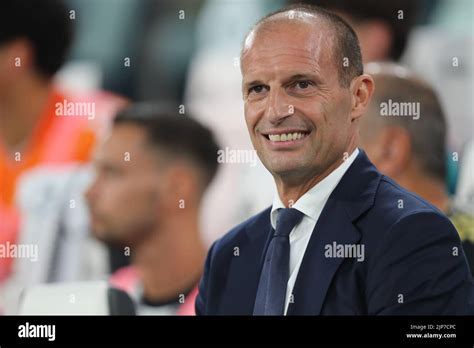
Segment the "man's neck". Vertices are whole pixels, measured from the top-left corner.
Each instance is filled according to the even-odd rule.
[[[162,224],[159,231],[155,231],[152,238],[136,248],[133,263],[137,270],[143,285],[143,297],[150,301],[167,301],[176,298],[177,304],[180,295],[187,295],[183,293],[195,286],[201,275],[206,254],[206,249],[199,235],[197,218],[191,219],[180,217],[166,223]]]
[[[51,83],[44,81],[26,81],[14,86],[0,98],[0,138],[8,150],[13,151],[23,146],[29,138],[42,114],[51,92]]]
[[[295,202],[307,192],[330,174],[344,162],[356,149],[356,145],[351,145],[347,151],[335,160],[321,172],[317,173],[312,173],[304,177],[296,178],[294,177],[289,180],[285,178],[275,177],[275,180],[278,193],[283,204],[287,207]]]

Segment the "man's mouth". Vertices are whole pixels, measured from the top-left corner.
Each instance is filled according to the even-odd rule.
[[[292,130],[286,131],[287,130],[283,131],[263,133],[262,134],[263,136],[271,142],[274,143],[295,142],[303,139],[309,135],[310,131],[300,131]]]

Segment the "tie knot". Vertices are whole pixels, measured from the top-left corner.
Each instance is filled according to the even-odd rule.
[[[293,208],[283,208],[278,211],[278,215],[277,219],[276,230],[274,236],[279,236],[288,237],[293,228],[299,223],[304,215],[303,213]]]

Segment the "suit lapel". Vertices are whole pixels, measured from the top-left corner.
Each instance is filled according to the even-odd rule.
[[[354,162],[344,175],[335,189],[331,194],[322,212],[312,233],[301,264],[293,290],[293,302],[289,305],[287,315],[315,314],[320,315],[327,292],[333,278],[344,258],[330,257],[325,257],[325,249],[327,245],[333,246],[334,242],[338,244],[357,244],[362,237],[353,222],[373,205],[376,192],[381,176],[365,155],[362,149]]]
[[[301,264],[293,290],[293,303],[290,302],[287,315],[320,314],[321,310],[327,291],[338,268],[344,259],[333,257],[325,257],[325,248],[327,244],[332,247],[334,242],[338,244],[355,244],[360,240],[361,236],[348,218],[345,210],[340,203],[333,199],[329,199],[314,229]]]

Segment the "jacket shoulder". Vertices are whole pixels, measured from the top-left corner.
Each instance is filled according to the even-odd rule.
[[[414,214],[423,213],[431,213],[447,219],[447,217],[436,207],[422,198],[411,192],[403,188],[391,179],[385,176],[382,176],[375,198],[374,205],[372,209],[372,213],[375,213],[377,217],[389,225],[391,225],[404,218]]]
[[[270,225],[270,216],[271,206],[261,212],[251,217],[234,227],[215,242],[214,252],[217,252],[222,249],[231,246],[235,246],[237,241],[239,241],[246,237],[249,230],[254,229],[258,230],[258,226],[266,225]]]

